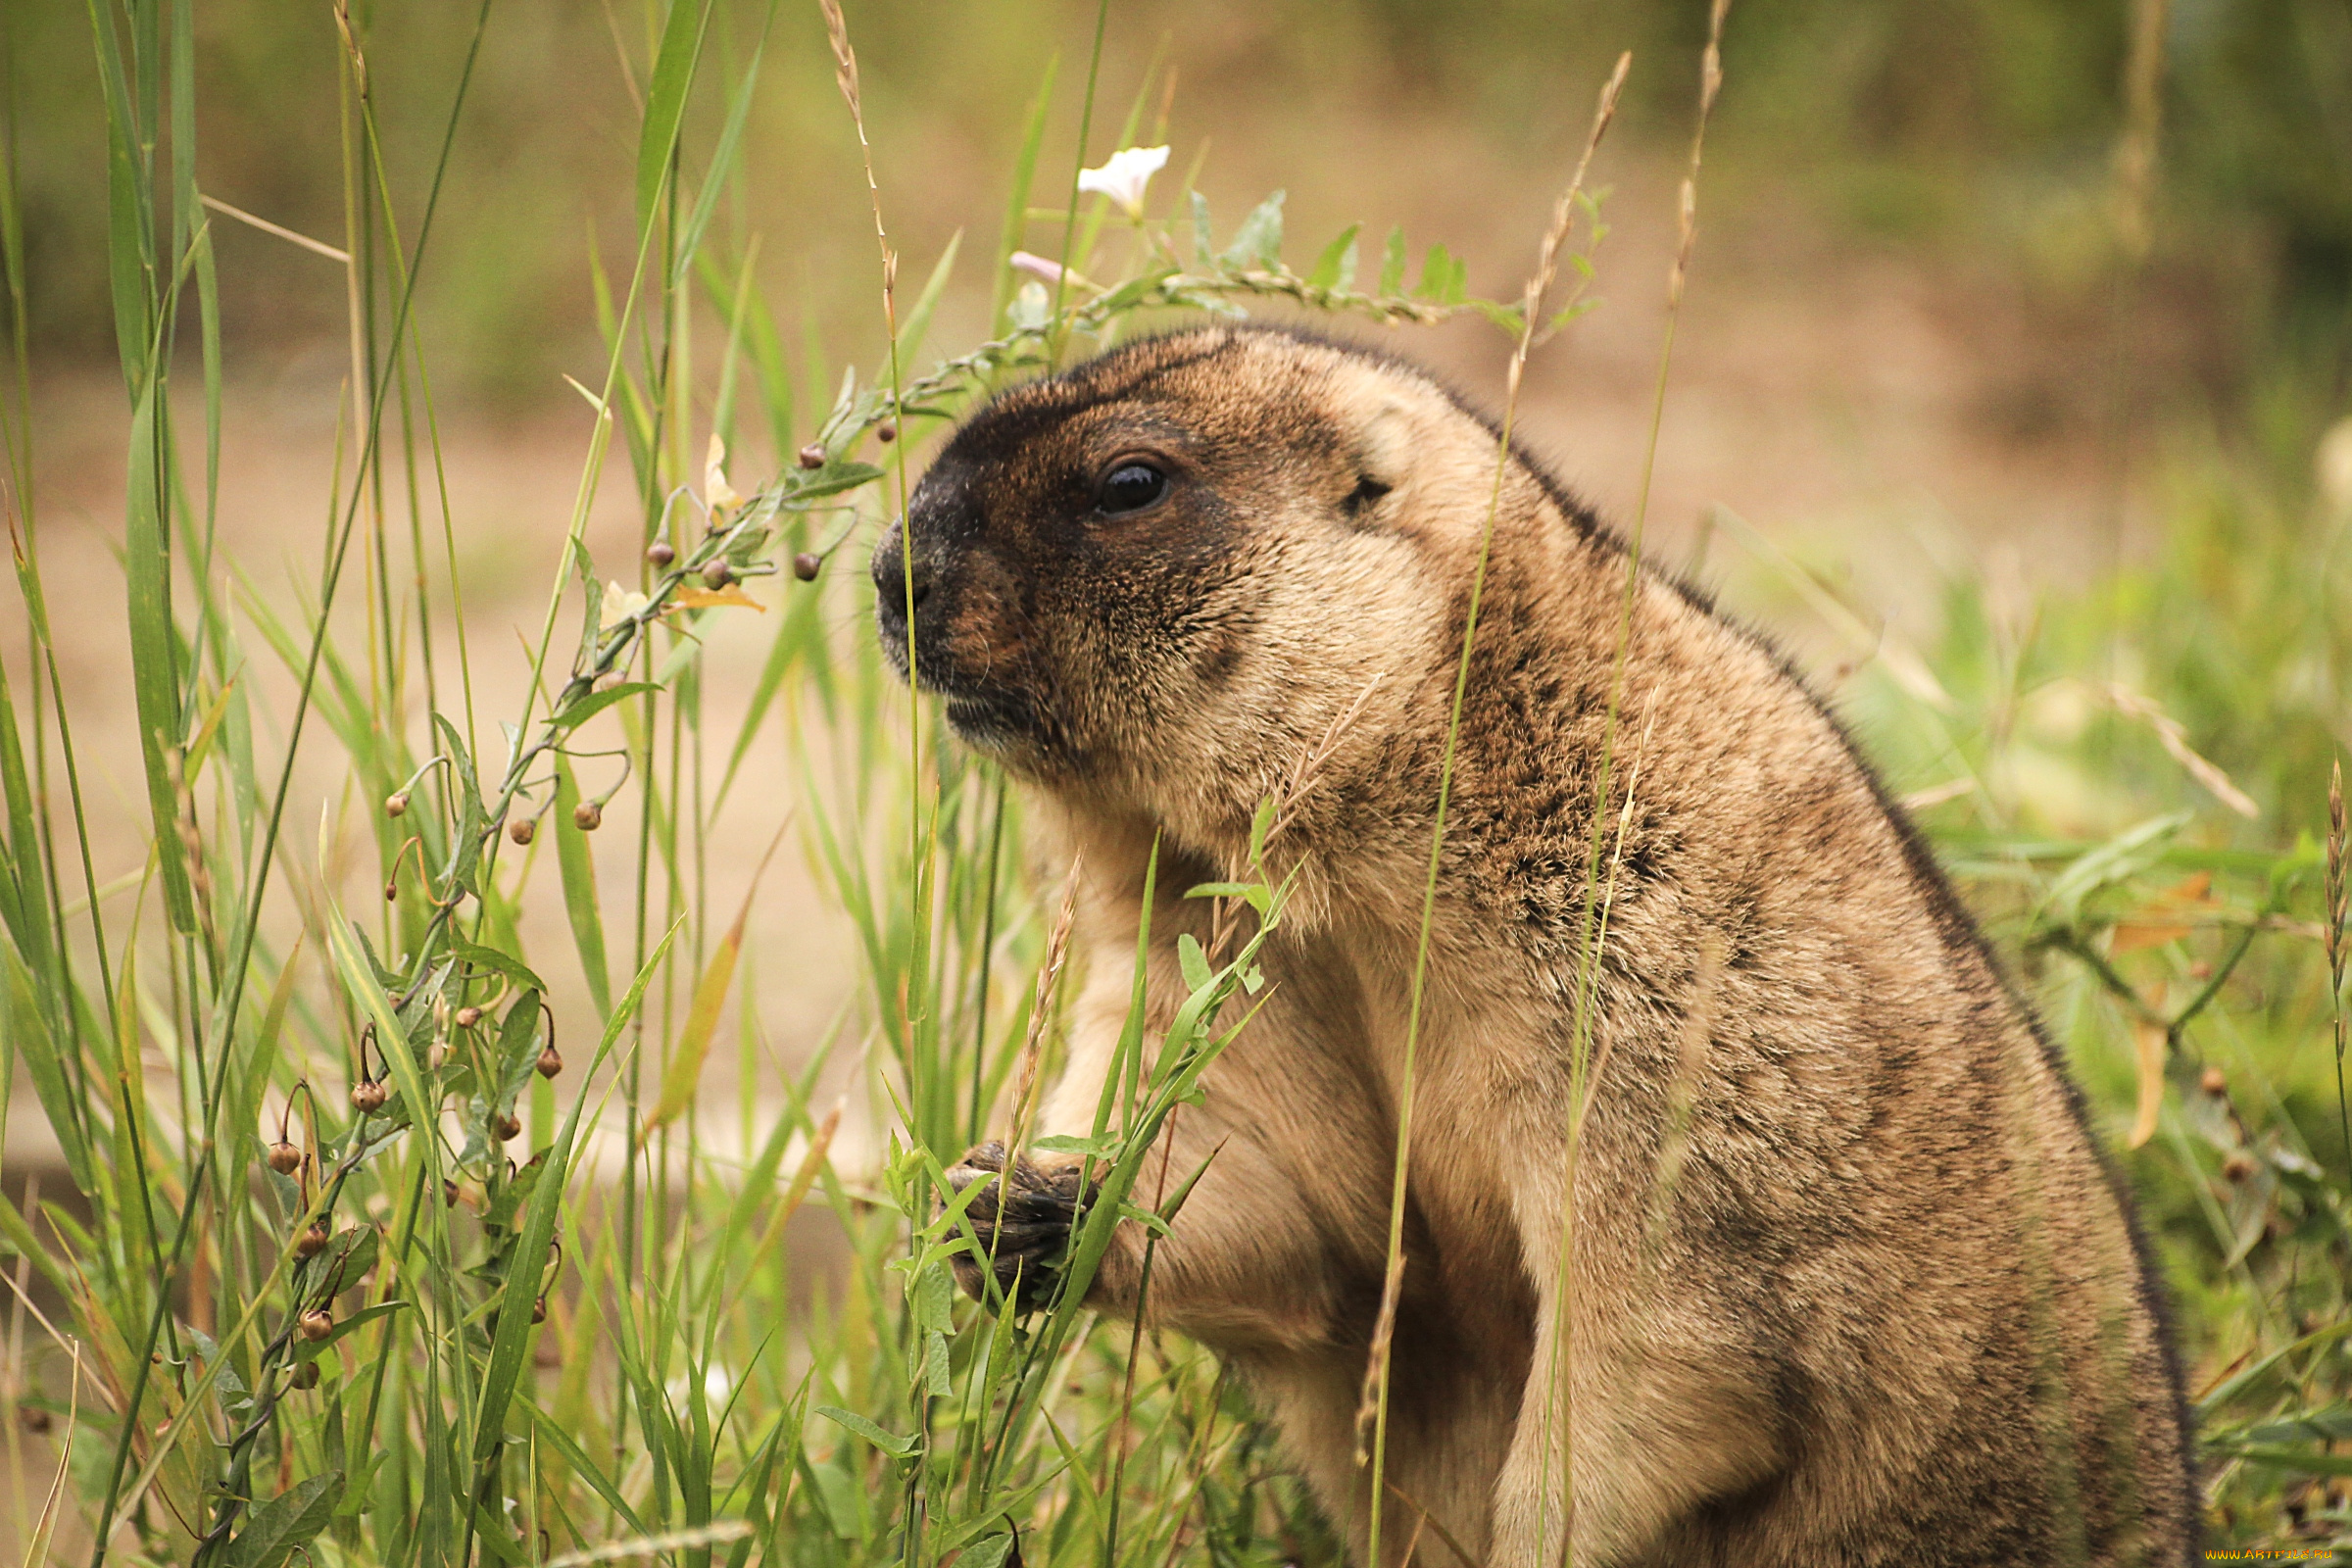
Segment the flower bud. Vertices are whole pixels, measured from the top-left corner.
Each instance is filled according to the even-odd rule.
[[[602,824],[602,804],[593,800],[585,800],[576,805],[573,813],[573,820],[576,828],[584,832],[597,830]]]
[[[508,833],[511,840],[517,846],[528,846],[535,835],[535,818],[519,817],[508,822]]]
[[[658,568],[664,568],[671,564],[675,558],[675,549],[665,540],[658,538],[648,546],[645,554],[648,562]]]
[[[291,1176],[300,1169],[302,1162],[301,1152],[297,1147],[282,1138],[270,1146],[267,1154],[267,1162],[273,1171],[281,1175]]]
[[[509,1141],[519,1135],[522,1129],[520,1120],[510,1111],[497,1114],[492,1120],[492,1130],[501,1141]]]
[[[469,1004],[458,1008],[452,1021],[461,1029],[471,1029],[481,1022],[483,1011],[479,1005]]]
[[[290,1377],[290,1384],[294,1389],[306,1391],[315,1388],[319,1381],[320,1374],[317,1360],[303,1362],[295,1368]]]
[[[399,895],[397,880],[388,880],[384,887],[384,896],[387,903],[397,903]]]
[[[564,1067],[564,1060],[554,1045],[550,1044],[540,1054],[536,1063],[536,1069],[541,1076],[551,1080],[560,1075]]]
[[[2227,1091],[2227,1079],[2222,1069],[2210,1065],[2202,1073],[2200,1083],[2202,1091],[2209,1096],[2223,1096]]]
[[[388,1100],[388,1091],[383,1083],[374,1080],[364,1079],[351,1087],[351,1101],[355,1107],[363,1113],[372,1113],[380,1109]]]
[[[734,573],[728,563],[723,560],[710,562],[703,570],[702,577],[707,586],[713,590],[723,589],[734,580]]]
[[[302,1314],[298,1321],[299,1331],[305,1339],[315,1343],[324,1340],[331,1334],[334,1326],[332,1316],[324,1309],[315,1308]]]
[[[325,1249],[330,1239],[330,1233],[324,1222],[320,1220],[315,1222],[298,1236],[293,1245],[293,1251],[298,1258],[308,1259]]]
[[[797,579],[806,582],[814,581],[820,572],[823,563],[821,557],[813,553],[804,553],[795,556],[792,564]]]
[[[822,444],[812,442],[801,448],[797,456],[798,466],[805,469],[814,469],[822,467],[826,460],[826,454]]]
[[[410,803],[409,791],[401,790],[387,797],[384,806],[385,812],[389,817],[397,818],[405,814]]]

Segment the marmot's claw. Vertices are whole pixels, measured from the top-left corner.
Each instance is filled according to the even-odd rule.
[[[1046,1302],[1064,1258],[1078,1213],[1079,1170],[1073,1165],[1045,1171],[1023,1157],[1013,1160],[1007,1176],[1005,1147],[993,1140],[974,1149],[945,1174],[958,1194],[975,1182],[987,1180],[990,1188],[972,1200],[965,1212],[985,1257],[992,1260],[997,1286],[1018,1313],[1032,1310]],[[981,1260],[964,1251],[952,1261],[959,1283],[976,1300],[987,1301]]]

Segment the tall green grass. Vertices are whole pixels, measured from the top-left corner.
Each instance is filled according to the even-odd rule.
[[[1150,219],[1076,199],[1034,209],[1053,73],[1032,108],[991,269],[993,338],[942,360],[927,343],[959,248],[900,277],[886,188],[873,191],[887,354],[873,367],[792,351],[729,203],[774,8],[673,0],[618,26],[639,116],[632,250],[597,264],[606,358],[579,484],[562,519],[519,711],[493,711],[474,676],[513,652],[469,633],[418,309],[435,273],[433,214],[467,104],[469,69],[445,85],[441,166],[424,191],[399,190],[384,167],[366,18],[340,14],[344,233],[350,365],[316,578],[289,608],[215,553],[224,369],[208,207],[198,180],[191,0],[108,0],[91,8],[109,129],[110,270],[130,433],[122,551],[146,842],[135,888],[102,888],[85,759],[41,569],[22,220],[11,182],[0,191],[16,373],[4,410],[22,643],[0,666],[0,1066],[36,1099],[74,1191],[0,1197],[0,1239],[17,1269],[8,1365],[24,1418],[8,1429],[28,1558],[521,1564],[654,1556],[688,1564],[1328,1562],[1337,1548],[1214,1358],[1170,1337],[1094,1320],[1075,1303],[1117,1224],[1164,1227],[1190,1191],[1186,1171],[1139,1187],[1153,1135],[1246,1022],[1285,889],[1269,877],[1213,890],[1258,915],[1233,953],[1187,948],[1178,1026],[1147,1040],[1138,1004],[1091,1137],[1093,1196],[1055,1304],[1022,1320],[962,1301],[948,1260],[972,1235],[943,1164],[1013,1125],[1056,1061],[1064,916],[1026,879],[1019,799],[884,672],[858,569],[873,523],[903,503],[915,450],[987,391],[1175,316],[1276,306],[1406,324],[1475,311],[1529,345],[1543,303],[1471,300],[1457,259],[1390,234],[1368,288],[1351,228],[1300,272],[1286,265],[1279,192],[1228,230],[1171,177]],[[2346,1473],[2345,1158],[2331,1075],[2342,919],[2319,796],[2352,660],[2338,512],[2215,460],[2175,499],[2176,538],[2152,565],[2021,621],[1960,579],[1935,646],[1872,640],[1868,611],[1731,518],[1717,532],[1753,547],[1739,591],[1788,594],[1855,647],[1863,726],[2038,984],[2141,1191],[2183,1303],[2225,1530],[2253,1541],[2344,1507],[2311,1483]],[[763,968],[751,907],[713,900],[726,865],[779,854],[810,864],[857,957],[858,987],[820,1039],[776,1052],[744,995]],[[716,717],[705,639],[760,604],[771,626],[739,724]],[[590,560],[586,522],[616,457],[642,525],[634,563]],[[791,797],[778,842],[747,846],[727,808],[751,788]],[[350,877],[299,852],[318,808],[373,859]],[[1066,272],[1017,283],[1005,258],[1058,232]],[[523,940],[535,883],[561,906],[569,951]],[[1150,83],[1136,84],[1115,140],[1080,135],[1089,161],[1142,134]],[[296,693],[284,710],[257,705],[255,667],[274,662]],[[351,783],[323,802],[301,783],[323,753]],[[1080,125],[1103,123],[1097,27]],[[855,51],[835,13],[846,114],[857,111]]]

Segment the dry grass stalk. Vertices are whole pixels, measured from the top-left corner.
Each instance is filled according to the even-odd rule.
[[[2326,907],[2322,924],[2330,982],[2329,995],[2339,1104],[2339,1122],[2344,1133],[2348,1158],[2352,1158],[2352,1111],[2347,1111],[2343,1071],[2347,1043],[2348,1021],[2343,992],[2345,983],[2348,900],[2346,868],[2347,855],[2347,822],[2340,759],[2332,764],[2328,798],[2328,829],[2325,885]]]
[[[1403,1270],[1402,1220],[1411,1151],[1417,1034],[1431,916],[1434,910],[1436,857],[1442,847],[1454,739],[1458,726],[1487,559],[1509,461],[1511,433],[1527,357],[1534,343],[1542,302],[1549,290],[1592,157],[1615,115],[1618,97],[1631,63],[1631,52],[1621,55],[1598,99],[1594,119],[1571,179],[1555,206],[1523,295],[1525,310],[1507,377],[1506,395],[1488,514],[1478,557],[1446,741],[1446,759],[1433,833],[1431,879],[1425,895],[1421,940],[1416,953],[1397,1134],[1387,1268],[1356,1416],[1357,1464],[1370,1466],[1373,1480],[1369,1510],[1368,1556],[1380,1562],[1388,1396],[1393,1343]]]
[[[2230,809],[2249,820],[2258,819],[2261,812],[2256,803],[2235,786],[2222,769],[2188,746],[2184,727],[2151,700],[2117,682],[2108,684],[2109,696],[2120,710],[2148,723],[2164,749],[2205,788]]]
[[[1387,677],[1386,671],[1376,673],[1345,710],[1335,717],[1318,741],[1297,758],[1272,794],[1273,813],[1259,851],[1267,850],[1295,820],[1297,806],[1322,782],[1325,772],[1343,738],[1351,730],[1375,691]],[[1223,963],[1232,939],[1238,932],[1243,900],[1227,895],[1214,900],[1210,938],[1205,951],[1213,965]],[[1230,868],[1229,880],[1244,882],[1271,874],[1266,866],[1242,864]]]
[[[1059,903],[1037,979],[1033,1006],[1018,1062],[1006,1143],[1007,1152],[1024,1148],[1032,1116],[1046,1028],[1067,958],[1074,922],[1075,905],[1083,860],[1075,856],[1063,881]]]
[[[2150,207],[2161,123],[2161,93],[2169,5],[2166,0],[2133,0],[2125,78],[2127,113],[2124,128],[2115,150],[2117,231],[2126,254],[2134,265],[2145,261],[2151,242]]]

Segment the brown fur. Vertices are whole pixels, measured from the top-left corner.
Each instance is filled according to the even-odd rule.
[[[1397,1490],[1496,1568],[1641,1564],[1812,1565],[2180,1564],[2192,1555],[2196,1508],[2184,1413],[2146,1261],[2061,1068],[1932,863],[1837,727],[1768,649],[1655,573],[1638,578],[1615,739],[1607,729],[1627,568],[1623,549],[1531,462],[1514,453],[1496,512],[1430,944],[1388,1469]],[[1243,1374],[1361,1561],[1368,1496],[1351,1431],[1381,1287],[1413,958],[1455,662],[1497,453],[1490,428],[1411,368],[1293,334],[1219,328],[1148,341],[998,399],[947,446],[910,504],[917,667],[964,737],[1029,781],[1085,865],[1079,941],[1102,955],[1074,1010],[1071,1063],[1037,1130],[1086,1134],[1124,1010],[1147,857],[1160,841],[1148,1004],[1159,1024],[1182,996],[1176,934],[1208,937],[1209,910],[1174,892],[1241,869],[1251,812],[1352,704],[1363,705],[1278,844],[1300,894],[1265,951],[1265,1004],[1168,1133],[1180,1174],[1222,1147],[1153,1261],[1148,1315],[1215,1348]],[[1171,476],[1164,500],[1130,515],[1098,513],[1095,489],[1116,460],[1145,455]],[[1603,748],[1615,758],[1601,827],[1606,936],[1595,977],[1584,973],[1587,871]],[[1597,1084],[1572,1180],[1568,1152],[1580,987],[1590,979]],[[885,646],[905,661],[905,544],[894,530],[875,560]],[[1095,1305],[1133,1313],[1143,1249],[1128,1226],[1094,1290]],[[1413,1507],[1391,1500],[1383,1553],[1394,1563],[1412,1535]]]

